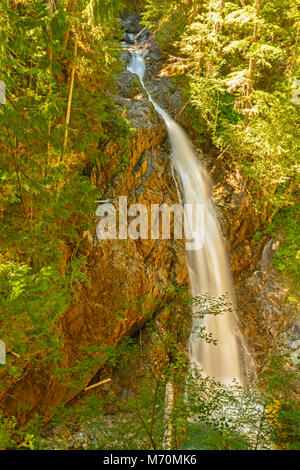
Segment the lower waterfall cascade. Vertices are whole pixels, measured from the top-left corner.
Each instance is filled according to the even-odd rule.
[[[204,214],[202,222],[204,226],[203,244],[200,249],[186,251],[186,258],[190,282],[191,296],[206,294],[214,298],[226,297],[226,303],[234,307],[234,297],[231,276],[228,264],[227,255],[223,242],[215,208],[210,193],[209,175],[195,154],[187,136],[182,127],[173,120],[168,113],[155,102],[146,87],[143,80],[146,68],[145,57],[146,52],[133,45],[130,49],[132,58],[126,69],[138,76],[142,85],[155,109],[165,121],[171,145],[171,152],[172,162],[181,184],[183,202],[194,207],[200,203],[204,208]],[[225,384],[231,383],[234,379],[242,384],[244,380],[242,361],[242,350],[238,333],[234,311],[230,310],[220,315],[205,315],[205,319],[193,318],[192,323],[192,332],[189,339],[189,354],[191,364],[207,376],[212,377]],[[194,331],[205,325],[207,335],[211,334],[213,339],[217,341],[216,345],[209,343],[198,337]]]

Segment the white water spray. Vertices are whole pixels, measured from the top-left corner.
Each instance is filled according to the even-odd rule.
[[[138,76],[152,104],[165,121],[172,149],[172,160],[176,171],[179,176],[181,183],[184,203],[196,205],[201,203],[204,207],[204,234],[203,245],[201,249],[186,252],[186,256],[189,274],[192,296],[207,294],[215,298],[226,295],[226,301],[233,306],[234,300],[231,276],[215,209],[210,193],[209,175],[197,158],[187,136],[182,128],[153,100],[144,83],[143,79],[146,67],[143,52],[135,47],[131,52],[133,57],[127,69]],[[217,340],[217,345],[205,342],[192,332],[189,339],[189,350],[191,363],[206,374],[225,384],[231,383],[234,378],[243,384],[243,376],[241,362],[241,354],[236,327],[236,320],[234,312],[227,312],[220,315],[206,315],[204,320],[193,318],[192,331],[205,325],[207,334],[212,333],[213,339]]]

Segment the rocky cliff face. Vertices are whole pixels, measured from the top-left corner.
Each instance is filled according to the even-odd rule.
[[[158,285],[167,285],[174,281],[184,285],[188,282],[183,242],[168,240],[96,240],[95,233],[85,232],[82,236],[88,258],[88,273],[91,280],[90,287],[80,286],[76,302],[65,314],[61,324],[65,340],[63,366],[67,368],[85,359],[82,347],[93,346],[100,349],[95,354],[96,364],[72,391],[52,375],[50,370],[38,369],[28,366],[22,378],[0,397],[1,407],[22,421],[37,412],[49,417],[49,409],[69,400],[85,386],[93,375],[103,366],[103,345],[116,345],[126,336],[134,333],[145,324],[146,318],[140,315],[138,306],[128,307],[128,300],[148,296],[152,299],[163,300]],[[230,258],[235,281],[241,328],[257,360],[262,360],[272,335],[269,319],[277,316],[287,292],[279,283],[270,262],[274,247],[270,242],[257,245],[252,238],[259,222],[247,194],[244,182],[237,168],[232,168],[226,161],[225,155],[208,157],[204,155],[200,148],[195,148],[199,156],[207,166],[213,178],[213,192]],[[104,199],[116,203],[120,195],[128,197],[128,204],[141,203],[146,205],[179,202],[170,166],[169,147],[164,126],[133,75],[126,70],[118,83],[120,92],[116,99],[121,109],[126,108],[129,117],[136,130],[131,140],[128,165],[125,169],[122,165],[122,151],[118,142],[110,142],[104,149],[108,162],[92,170],[91,180],[99,187]],[[176,117],[181,105],[180,93],[174,87],[169,78],[161,78],[159,74],[162,64],[162,57],[149,32],[140,34],[140,41],[148,47],[146,83],[155,100]],[[118,321],[118,312],[126,303],[124,321]],[[155,313],[155,304],[149,303],[149,313]],[[124,51],[125,64],[129,59],[128,52]],[[19,408],[20,402],[25,402],[29,407]],[[267,318],[262,328],[260,321],[263,317]],[[264,337],[268,323],[268,338]],[[129,21],[131,30],[135,27]]]
[[[296,306],[287,304],[289,284],[272,265],[272,260],[280,244],[264,237],[258,242],[254,240],[253,236],[267,216],[263,213],[258,214],[247,192],[247,186],[241,174],[239,167],[232,164],[230,157],[224,152],[218,154],[213,148],[208,152],[200,148],[190,131],[189,124],[185,120],[181,111],[185,105],[181,100],[180,92],[174,88],[169,78],[165,77],[163,71],[164,61],[157,45],[148,32],[141,39],[147,47],[148,66],[145,75],[145,83],[154,99],[178,121],[190,135],[196,153],[211,175],[212,193],[215,202],[220,223],[229,255],[235,288],[239,325],[248,346],[252,361],[252,366],[258,370],[263,366],[269,354],[278,352],[280,342],[289,340],[291,333],[294,337],[294,346],[300,345],[298,323],[293,312]]]
[[[48,370],[27,368],[23,377],[1,396],[1,407],[22,421],[37,412],[43,415],[49,415],[49,408],[54,408],[60,403],[67,401],[85,386],[104,361],[100,350],[106,345],[116,345],[127,335],[132,334],[144,325],[146,318],[142,316],[139,307],[124,308],[124,321],[118,321],[119,311],[131,299],[145,297],[159,301],[163,297],[159,287],[175,281],[180,284],[187,283],[187,272],[184,257],[183,242],[168,240],[107,240],[97,241],[94,233],[85,232],[83,236],[85,247],[88,253],[88,274],[91,280],[90,288],[80,286],[76,302],[65,314],[61,325],[65,340],[63,366],[67,368],[84,359],[84,351],[80,348],[90,346],[99,347],[99,363],[75,389],[71,390],[61,384]],[[120,166],[122,162],[122,152],[118,142],[110,142],[104,149],[108,162],[100,167],[93,169],[91,178],[103,195],[103,199],[108,199],[117,205],[119,196],[128,196],[128,206],[137,203],[142,203],[149,207],[151,203],[161,204],[164,202],[171,205],[179,201],[173,181],[165,130],[163,125],[139,86],[134,75],[125,71],[119,83],[120,94],[115,98],[121,108],[127,107],[129,118],[136,129],[130,142],[129,160],[126,168]],[[150,315],[156,308],[150,299],[148,307]],[[30,406],[25,409],[19,406],[22,401]]]

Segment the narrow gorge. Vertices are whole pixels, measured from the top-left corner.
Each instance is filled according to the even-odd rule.
[[[199,221],[195,214],[195,221],[190,225],[202,224],[203,236],[198,241],[201,246],[197,247],[196,240],[187,245],[189,250],[186,255],[192,296],[198,296],[202,294],[208,294],[215,297],[228,296],[227,300],[230,308],[234,309],[233,295],[229,270],[227,263],[227,256],[224,249],[212,200],[209,193],[210,185],[209,177],[204,168],[200,164],[183,130],[148,94],[149,98],[157,112],[161,115],[165,122],[171,144],[172,165],[174,166],[179,179],[182,195],[178,197],[195,209],[199,203],[203,208],[202,217]],[[224,383],[229,382],[235,379],[243,383],[242,358],[241,344],[239,350],[234,313],[226,312],[221,317],[205,316],[204,321],[194,320],[192,324],[192,330],[205,325],[207,333],[217,340],[217,345],[206,343],[202,340],[197,338],[197,330],[191,334],[189,341],[189,354],[191,363],[208,376],[213,377]],[[142,86],[146,90],[143,80],[145,72],[145,63],[144,56],[148,53],[147,48],[143,51],[143,44],[131,50],[132,59],[128,67],[129,71],[139,76]]]
[[[50,8],[57,36],[69,52],[45,46],[54,80],[46,86],[48,97],[62,86],[53,105],[44,96],[33,111],[41,110],[45,134],[34,144],[44,157],[38,165],[23,157],[27,142],[22,130],[15,138],[9,132],[1,147],[5,154],[13,152],[1,175],[5,202],[0,204],[1,215],[8,220],[2,247],[10,261],[0,269],[3,280],[0,326],[6,349],[6,367],[0,370],[0,423],[5,431],[2,438],[0,427],[0,448],[10,448],[5,429],[11,429],[12,447],[30,448],[30,423],[40,423],[36,448],[54,449],[199,449],[209,449],[217,446],[260,449],[284,448],[274,419],[281,399],[269,394],[269,375],[291,347],[289,362],[278,368],[278,382],[291,389],[286,402],[297,415],[300,330],[297,287],[290,273],[284,273],[276,260],[284,245],[282,232],[264,228],[272,225],[276,213],[264,195],[258,202],[244,164],[236,156],[243,146],[242,131],[236,130],[237,153],[223,128],[228,112],[231,126],[240,125],[240,101],[235,108],[230,93],[236,99],[238,88],[217,88],[218,108],[211,129],[203,121],[213,122],[205,111],[205,81],[226,66],[210,56],[209,40],[202,31],[197,47],[206,40],[208,71],[201,87],[192,73],[203,61],[202,55],[193,60],[191,68],[185,62],[193,47],[185,49],[185,35],[192,36],[207,12],[198,17],[191,2],[183,2],[193,25],[182,32],[183,43],[180,55],[177,49],[180,36],[167,48],[167,42],[174,34],[167,16],[157,20],[156,3],[149,0],[149,7],[126,6],[122,13],[117,9],[104,21],[111,22],[108,42],[103,49],[91,3],[78,13],[70,1],[65,11],[71,18],[61,35],[58,17],[60,2]],[[201,205],[201,231],[196,234],[195,226],[199,221],[194,212],[191,223],[195,231],[190,239],[127,237],[99,239],[97,233],[102,203],[118,208],[119,198],[126,196],[128,205],[144,205],[150,214],[152,205]],[[231,439],[229,431],[208,424],[226,409],[225,422],[241,395],[246,407],[251,392],[255,398],[248,409],[264,423],[253,436],[241,426]],[[255,121],[260,106],[247,113],[251,105],[250,90],[244,83],[246,110],[242,119]],[[292,184],[277,190],[289,208],[296,186]],[[93,48],[103,55],[94,72],[86,73],[85,63],[95,54]],[[23,247],[14,241],[10,224],[25,231]],[[86,103],[88,94],[95,100],[101,80],[101,102],[93,107]],[[200,89],[204,115],[198,118],[197,97]],[[212,30],[215,37],[221,34],[221,23],[215,21]],[[104,77],[109,53],[114,70]],[[186,85],[184,71],[195,80],[194,87]],[[17,3],[11,15],[22,16],[22,7]],[[19,442],[12,429],[26,429]],[[194,366],[197,376],[187,385],[189,372]],[[60,118],[59,109],[65,99],[66,117]],[[187,386],[191,388],[192,405],[187,405]],[[236,21],[228,5],[228,25]],[[214,409],[209,401],[210,393],[218,397]],[[299,435],[293,431],[291,440],[297,448]],[[217,11],[229,2],[212,2]],[[195,240],[202,232],[201,246],[194,247]],[[56,150],[56,139],[63,142],[63,150]],[[179,22],[178,9],[174,7],[174,22]],[[166,404],[165,390],[170,386],[171,393]],[[90,118],[91,136],[84,124]],[[24,315],[24,333],[18,333]],[[78,148],[67,149],[73,139]],[[18,332],[10,336],[14,321]],[[217,123],[222,111],[225,117],[223,123]],[[85,153],[85,145],[91,145],[91,154]],[[249,126],[249,140],[256,132]],[[87,43],[92,30],[94,44]],[[12,112],[2,119],[15,119]],[[174,235],[175,223],[172,218],[171,231]],[[48,293],[57,290],[57,299]],[[56,70],[53,63],[56,59],[60,65]],[[224,142],[217,136],[224,132]],[[29,90],[34,94],[30,77]]]

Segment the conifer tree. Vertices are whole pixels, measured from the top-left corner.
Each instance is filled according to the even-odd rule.
[[[193,120],[193,126],[198,132],[200,141],[211,141],[221,152],[226,149],[227,156],[239,164],[262,222],[271,223],[276,213],[283,208],[290,208],[294,205],[300,143],[299,130],[299,108],[292,100],[292,88],[300,73],[299,60],[299,6],[292,0],[286,2],[262,0],[203,1],[191,2],[168,2],[168,8],[159,10],[156,0],[147,0],[144,22],[151,26],[165,51],[171,51],[168,69],[172,75],[181,75],[189,106],[185,110]],[[183,8],[187,8],[179,29],[173,20],[173,13]],[[296,213],[296,209],[290,215],[291,219]],[[292,251],[288,256],[292,259]]]
[[[10,357],[6,369],[1,367],[1,386],[20,378],[25,365],[39,357],[41,366],[44,357],[51,364],[60,362],[61,340],[60,317],[74,299],[73,285],[75,281],[85,281],[85,255],[75,256],[83,231],[90,226],[89,213],[93,211],[99,190],[89,181],[90,164],[101,158],[99,139],[107,140],[112,133],[122,134],[124,126],[113,100],[114,82],[122,68],[119,39],[121,35],[120,26],[116,20],[121,7],[120,0],[71,0],[17,1],[0,3],[0,79],[6,84],[6,105],[0,105],[1,198],[0,205],[1,241],[0,270],[0,338],[17,356]]]

